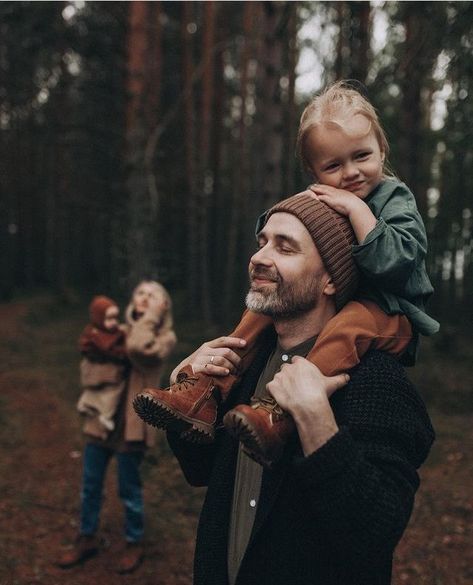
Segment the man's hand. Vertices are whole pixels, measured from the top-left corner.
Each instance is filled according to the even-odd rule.
[[[202,344],[198,349],[180,363],[173,371],[170,378],[171,384],[174,383],[178,372],[186,365],[190,365],[195,373],[203,372],[213,376],[225,376],[230,373],[235,374],[239,367],[241,360],[240,356],[232,349],[242,349],[246,346],[246,341],[240,338],[227,336],[223,336]]]
[[[281,369],[266,387],[282,408],[291,414],[295,421],[305,456],[311,454],[338,432],[338,428],[328,399],[336,390],[344,386],[349,380],[349,376],[345,374],[329,377],[324,376],[317,367],[305,359],[297,356],[293,358],[292,363],[283,365]]]

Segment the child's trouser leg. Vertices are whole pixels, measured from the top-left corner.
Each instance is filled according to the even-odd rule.
[[[369,301],[351,301],[327,323],[306,358],[317,366],[325,375],[330,376],[347,371],[359,363],[361,357],[372,347],[398,355],[405,350],[412,336],[412,330],[409,322],[404,315],[387,316],[376,304]],[[239,405],[227,413],[224,418],[225,427],[236,438],[240,440],[246,453],[261,464],[269,467],[281,457],[287,440],[295,430],[295,425],[291,417],[281,409],[274,399],[270,397],[263,400],[255,400],[252,405]]]
[[[220,390],[223,399],[225,398],[233,385],[246,370],[251,363],[257,350],[257,340],[263,331],[272,324],[272,318],[246,310],[243,314],[240,322],[236,327],[229,335],[231,337],[238,337],[246,340],[245,348],[233,350],[241,357],[241,362],[237,374],[230,374],[224,377],[214,377],[214,385]]]
[[[323,374],[327,376],[332,376],[349,370],[359,363],[361,357],[370,349],[379,349],[395,355],[400,355],[406,348],[412,337],[412,329],[409,321],[406,316],[398,314],[394,315],[387,315],[373,301],[351,301],[329,321],[320,334],[314,346],[306,357],[310,361],[319,367]]]
[[[239,324],[229,336],[242,337],[248,342],[242,350],[236,350],[242,359],[239,370],[237,375],[232,374],[222,377],[213,377],[204,373],[194,374],[191,366],[186,366],[178,373],[176,382],[165,390],[155,389],[146,389],[134,399],[133,406],[138,415],[147,423],[160,428],[180,433],[182,437],[190,441],[201,443],[207,443],[213,440],[215,430],[214,426],[217,419],[217,411],[219,402],[227,397],[229,391],[238,378],[251,362],[257,349],[257,340],[260,334],[272,323],[272,319],[246,310]]]

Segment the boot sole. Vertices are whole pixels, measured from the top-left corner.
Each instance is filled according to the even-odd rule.
[[[248,419],[243,413],[230,411],[223,417],[223,423],[226,429],[231,436],[242,443],[243,451],[253,460],[264,467],[269,469],[272,467],[274,460],[266,456],[264,452],[264,447],[257,433]]]
[[[136,397],[133,402],[134,409],[140,418],[150,425],[154,427],[179,433],[187,441],[199,444],[205,444],[213,442],[214,438],[214,430],[213,425],[207,424],[189,417],[154,398],[145,394],[141,394]]]
[[[73,561],[69,563],[63,563],[57,562],[55,565],[62,569],[68,569],[79,566],[83,564],[92,558],[99,554],[99,548],[97,548],[86,550],[80,557]]]

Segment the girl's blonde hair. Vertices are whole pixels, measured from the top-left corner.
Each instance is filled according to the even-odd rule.
[[[297,139],[297,152],[306,171],[312,172],[309,161],[307,157],[305,144],[309,131],[323,123],[337,126],[343,129],[343,121],[358,114],[364,116],[369,122],[368,134],[373,129],[381,151],[385,156],[386,162],[389,152],[389,145],[375,109],[369,101],[346,81],[341,80],[327,87],[324,91],[313,98],[303,112],[300,121]]]

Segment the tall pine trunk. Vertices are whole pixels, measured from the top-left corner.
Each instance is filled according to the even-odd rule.
[[[199,203],[198,207],[199,215],[199,277],[200,305],[201,313],[205,321],[210,322],[212,318],[211,304],[209,254],[208,244],[209,232],[209,211],[210,203],[213,198],[214,192],[212,168],[210,160],[210,152],[212,128],[211,118],[214,95],[214,69],[215,57],[214,53],[215,37],[215,16],[216,6],[214,2],[210,0],[204,4],[204,10],[202,48],[203,74],[202,85],[201,120],[199,142]]]
[[[149,103],[147,91],[149,67],[149,48],[150,44],[149,19],[150,3],[138,0],[129,4],[129,26],[127,43],[128,53],[127,71],[128,75],[128,90],[129,98],[127,110],[127,148],[128,176],[127,180],[129,223],[128,244],[129,277],[131,287],[144,278],[159,278],[153,256],[155,251],[157,210],[151,197],[148,186],[145,152],[149,129]]]
[[[253,2],[246,2],[244,6],[243,19],[243,45],[239,69],[240,75],[240,98],[241,102],[239,116],[235,163],[233,167],[233,177],[231,188],[229,207],[229,220],[226,237],[226,255],[224,287],[224,305],[226,314],[230,313],[234,305],[237,296],[240,292],[237,287],[237,282],[241,282],[241,274],[239,268],[242,259],[237,253],[239,240],[242,232],[242,220],[247,221],[248,211],[249,178],[250,174],[249,153],[247,138],[247,107],[249,76],[249,71],[251,51],[254,45],[254,25],[255,7]]]
[[[185,183],[187,188],[186,215],[187,254],[186,277],[188,303],[192,314],[197,315],[199,295],[198,285],[199,263],[198,230],[199,226],[198,219],[198,212],[196,180],[196,170],[197,166],[195,145],[196,127],[193,85],[194,72],[192,35],[190,26],[193,22],[192,15],[192,2],[185,0],[182,4],[181,27],[181,40],[183,48],[182,57],[182,73],[184,97],[184,122],[183,126],[185,149]]]

